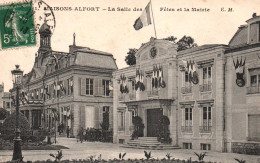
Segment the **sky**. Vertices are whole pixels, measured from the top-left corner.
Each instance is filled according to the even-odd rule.
[[[142,11],[134,11],[135,8],[144,10],[149,0],[79,0],[44,0],[44,2],[54,9],[53,13],[56,21],[55,28],[51,40],[52,50],[66,52],[68,52],[70,46],[73,42],[73,33],[76,32],[76,45],[89,47],[89,48],[112,53],[119,68],[123,68],[127,66],[124,60],[129,48],[139,48],[141,44],[149,41],[151,37],[155,37],[154,30],[154,24],[156,30],[158,39],[165,38],[169,36],[174,36],[179,39],[185,35],[193,37],[198,45],[211,44],[228,44],[240,25],[246,24],[245,21],[251,18],[253,13],[255,12],[260,14],[260,0],[165,0],[152,0],[153,16],[154,20],[153,24],[145,27],[137,31],[133,27],[135,20],[141,15]],[[39,36],[37,35],[38,45],[31,47],[23,47],[10,49],[0,50],[0,83],[4,83],[6,92],[12,87],[11,72],[15,67],[16,64],[19,64],[21,69],[26,73],[30,72],[33,66],[35,54],[39,47]],[[38,19],[39,13],[36,10],[35,24],[43,22]],[[131,11],[117,11],[118,7],[126,9]],[[0,5],[10,2],[8,0],[0,1]],[[59,11],[63,9],[71,7],[71,11]],[[115,8],[116,11],[107,11],[110,9]],[[34,5],[38,5],[37,0],[32,0],[35,1]],[[228,12],[228,8],[232,8],[232,12]],[[78,11],[84,7],[85,11]],[[86,11],[91,8],[95,11]],[[196,8],[196,11],[192,11],[192,8]],[[170,9],[175,11],[169,11]]]

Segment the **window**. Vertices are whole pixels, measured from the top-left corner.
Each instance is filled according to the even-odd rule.
[[[9,108],[10,108],[10,102],[6,102],[6,107]]]
[[[132,88],[131,86],[131,91],[134,92],[135,90],[135,80],[131,80],[131,84]]]
[[[203,70],[203,84],[211,84],[211,67],[204,67]]]
[[[212,75],[212,68],[210,67],[204,67],[202,70],[202,85],[200,87],[200,91],[203,92],[207,91],[211,91],[211,87]]]
[[[190,79],[189,74],[186,70],[184,73],[184,77],[185,85],[183,86],[187,87],[191,86],[191,83],[189,77]]]
[[[200,128],[200,132],[211,132],[211,127],[212,126],[211,122],[212,124],[211,119],[211,107],[203,107],[202,120],[202,126]]]
[[[250,78],[250,84],[248,88],[247,89],[247,93],[249,94],[253,94],[260,93],[260,69],[252,69],[254,70],[249,70]]]
[[[201,143],[200,146],[201,150],[211,150],[211,144],[207,144]]]
[[[93,79],[88,79],[87,77],[86,82],[86,95],[93,95]]]
[[[183,71],[183,79],[181,80],[183,80],[182,84],[181,93],[184,94],[188,93],[192,93],[192,83],[191,83],[189,78],[189,74],[186,70],[184,73]]]
[[[186,149],[192,149],[192,143],[183,143],[183,148]]]
[[[183,124],[182,129],[183,132],[192,131],[192,109],[191,107],[189,108],[185,108],[184,113],[184,120]]]
[[[109,107],[108,106],[104,106],[103,109],[103,119],[102,123],[106,125],[104,126],[107,126],[105,130],[107,130],[109,127]]]
[[[70,83],[70,79],[67,79],[67,83],[66,81],[67,87],[66,85],[67,89],[67,94],[70,95],[71,94]]]
[[[109,88],[109,82],[111,81],[107,80],[102,80],[102,85],[103,95],[105,96],[109,96],[110,91]]]

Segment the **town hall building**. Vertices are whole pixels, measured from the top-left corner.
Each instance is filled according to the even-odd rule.
[[[160,119],[163,116],[167,116],[169,120],[169,135],[171,138],[170,146],[175,147],[179,147],[187,149],[197,149],[224,152],[250,153],[255,152],[259,154],[260,138],[260,107],[259,103],[260,99],[260,25],[260,16],[255,15],[245,22],[248,24],[240,26],[228,45],[218,44],[210,44],[179,51],[177,53],[177,45],[171,41],[160,39],[151,38],[150,41],[142,45],[136,53],[136,65],[117,70],[113,73],[114,83],[113,115],[114,123],[114,142],[136,147],[140,148],[147,147],[160,146],[154,137],[159,137]],[[144,127],[142,128],[143,134],[137,138],[132,139],[133,133],[136,128],[133,124],[133,120],[136,116],[140,117]],[[150,143],[154,141],[153,145]]]
[[[111,129],[113,125],[113,118],[112,109],[113,105],[111,84],[112,78],[112,72],[117,69],[117,66],[114,58],[112,54],[92,49],[88,47],[77,46],[75,42],[76,34],[73,35],[74,39],[73,45],[69,45],[69,52],[53,51],[51,45],[51,36],[52,34],[49,26],[45,22],[39,30],[40,38],[40,46],[35,55],[35,59],[33,68],[29,73],[24,75],[20,98],[20,110],[28,119],[33,130],[41,128],[52,130],[59,125],[63,124],[65,132],[67,127],[69,127],[71,136],[76,136],[78,132],[79,128],[100,128],[100,125],[103,121],[103,114],[108,113],[109,118],[107,118],[109,125],[109,129]],[[15,91],[11,90],[13,98]]]

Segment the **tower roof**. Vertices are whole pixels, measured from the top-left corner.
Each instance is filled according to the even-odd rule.
[[[40,28],[39,31],[40,34],[51,34],[52,33],[50,29],[50,27],[45,21]]]

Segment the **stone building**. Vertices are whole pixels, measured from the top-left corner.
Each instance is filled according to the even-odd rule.
[[[10,93],[8,92],[4,92],[4,83],[0,84],[0,108],[2,108],[6,110],[10,113],[11,111],[11,102]]]
[[[170,122],[169,129],[172,140],[171,146],[176,146],[187,149],[196,149],[217,151],[224,152],[237,152],[252,153],[256,152],[260,145],[260,131],[258,126],[260,125],[260,89],[259,85],[260,79],[260,28],[259,23],[260,17],[254,14],[252,18],[246,21],[247,25],[242,25],[230,41],[228,45],[216,44],[205,45],[177,52],[177,45],[167,40],[153,39],[142,45],[140,49],[136,52],[136,65],[121,69],[113,73],[114,83],[114,142],[128,144],[128,146],[133,146],[138,143],[137,147],[147,146],[147,142],[154,140],[154,146],[159,145],[156,140],[148,137],[158,137],[159,118],[163,115],[167,116]],[[144,125],[144,133],[142,138],[137,138],[141,141],[131,140],[131,136],[133,132],[132,118],[136,116],[141,117]],[[164,81],[166,85],[160,85],[156,88],[153,83],[158,71],[160,82]],[[141,81],[144,85],[145,89],[134,89],[136,83]],[[123,91],[125,87],[129,91]],[[142,76],[140,81],[139,74]]]
[[[40,46],[35,55],[34,65],[31,71],[23,76],[23,86],[21,90],[20,107],[21,110],[29,120],[32,128],[37,129],[41,127],[48,129],[54,129],[56,125],[62,124],[66,127],[69,126],[72,135],[77,135],[78,127],[89,128],[100,128],[100,124],[103,120],[103,113],[108,112],[109,114],[109,118],[110,130],[112,127],[112,106],[112,92],[109,86],[112,79],[112,72],[118,68],[112,54],[91,49],[87,47],[77,46],[75,42],[75,34],[73,35],[74,39],[73,45],[69,45],[69,52],[61,52],[52,50],[51,45],[51,38],[52,34],[49,26],[45,22],[40,28],[39,32],[40,36]],[[15,97],[13,91],[11,90],[13,96]]]

